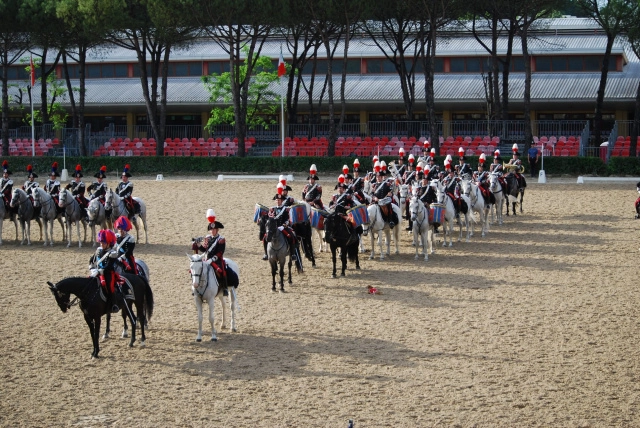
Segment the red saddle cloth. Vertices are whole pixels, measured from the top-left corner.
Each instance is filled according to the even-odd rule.
[[[635,207],[637,212],[640,213],[640,196],[635,202]]]

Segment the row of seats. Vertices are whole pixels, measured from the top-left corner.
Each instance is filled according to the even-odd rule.
[[[35,156],[44,156],[54,147],[59,144],[59,140],[56,138],[54,139],[40,139],[36,141],[34,149],[31,139],[14,139],[16,140],[9,139],[9,156],[32,156],[35,148]]]

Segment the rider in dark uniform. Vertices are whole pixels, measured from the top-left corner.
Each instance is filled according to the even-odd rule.
[[[17,208],[11,208],[10,204],[12,197],[12,193],[13,181],[8,177],[13,173],[9,170],[8,161],[4,160],[2,165],[3,169],[3,177],[0,183],[0,192],[2,193],[3,201],[5,205],[5,212],[17,212]]]
[[[458,176],[460,177],[464,177],[462,176],[467,175],[471,177],[473,173],[471,166],[467,163],[466,162],[466,157],[464,156],[460,156],[459,159],[458,172]]]
[[[477,181],[479,176],[485,171],[484,166],[485,160],[486,162],[486,157],[484,153],[482,153],[479,158],[478,168],[476,172],[475,170],[473,174],[473,179]]]
[[[403,177],[403,176],[406,171],[406,164],[404,163],[405,149],[401,147],[399,150],[398,164],[397,169],[397,173],[399,177]]]
[[[58,206],[61,186],[60,182],[56,179],[59,177],[59,173],[57,172],[58,164],[57,162],[53,162],[50,174],[50,178],[45,181],[44,190],[53,198],[58,213],[62,213],[65,209]]]
[[[522,162],[519,158],[519,153],[517,144],[514,144],[512,149],[513,151],[513,156],[511,160],[510,158],[509,165],[515,165],[514,174],[519,182],[519,187],[524,188],[526,187],[526,180],[521,173],[522,169]]]
[[[636,212],[635,219],[640,219],[640,197],[638,197],[638,198],[635,202],[635,206]],[[640,195],[640,182],[638,182],[637,185],[637,191]]]
[[[116,293],[115,285],[119,278],[114,269],[114,265],[119,253],[114,248],[116,241],[116,236],[112,231],[103,229],[98,232],[97,242],[101,245],[90,259],[90,264],[95,266],[99,271],[98,278],[107,298],[107,305],[111,307],[111,312],[116,314],[119,310],[118,303],[123,304],[123,297]]]
[[[210,234],[203,238],[196,239],[192,245],[192,249],[195,255],[200,251],[206,254],[203,257],[205,263],[209,263],[214,269],[218,282],[224,290],[226,296],[227,281],[226,268],[224,261],[224,254],[226,247],[226,242],[225,237],[219,234],[219,230],[224,228],[223,224],[215,220],[215,212],[210,208],[207,213],[207,217],[209,221],[208,230]]]
[[[33,168],[32,165],[28,165],[27,168],[28,178],[25,182],[23,186],[23,190],[30,196],[31,196],[33,200],[33,191],[34,189],[39,187],[39,183],[34,179],[39,177],[38,176],[37,174],[33,172]]]
[[[289,217],[289,210],[284,205],[284,196],[278,192],[273,198],[276,202],[276,206],[272,207],[269,212],[269,216],[275,218],[276,224],[283,234],[289,243],[290,253],[292,258],[295,262],[297,255],[297,241],[296,236],[293,230],[290,226]]]
[[[119,256],[118,259],[123,265],[125,272],[138,275],[137,265],[133,254],[136,243],[135,237],[134,237],[128,233],[132,228],[131,222],[124,216],[120,216],[114,223],[114,227],[117,231],[117,243],[119,248],[118,252]]]
[[[427,179],[429,182],[434,179],[438,179],[440,170],[438,165],[436,165],[435,160],[433,156],[428,158],[429,164],[429,171],[427,174]]]
[[[67,183],[66,189],[71,190],[72,194],[78,202],[83,209],[86,209],[88,205],[88,200],[84,197],[86,189],[85,183],[81,179],[83,176],[82,172],[82,168],[80,164],[77,164],[74,172],[71,176],[75,179],[68,184]]]
[[[133,183],[128,180],[131,176],[129,171],[130,167],[128,164],[126,164],[123,171],[121,176],[122,178],[120,183],[116,186],[116,191],[120,198],[123,199],[129,213],[129,217],[135,221],[135,214],[140,214],[140,209],[139,205],[132,197],[133,187]]]
[[[317,175],[316,176],[317,169],[315,164],[313,164],[310,169],[309,176],[306,178],[309,182],[304,188],[302,192],[302,198],[308,203],[312,206],[321,209],[325,209],[322,200],[322,188],[317,182],[319,179]]]
[[[385,217],[385,222],[389,223],[390,230],[391,228],[392,230],[399,221],[397,215],[393,209],[392,203],[391,186],[386,179],[387,172],[383,169],[380,169],[376,176],[377,181],[372,184],[372,193],[374,196],[372,199],[374,203],[378,203],[378,201],[388,198],[389,202],[385,204],[387,213],[386,217],[381,205],[381,212]]]

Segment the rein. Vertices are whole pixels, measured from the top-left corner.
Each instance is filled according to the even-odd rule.
[[[193,263],[201,263],[202,265],[201,273],[200,274],[196,274],[192,272],[191,273],[192,279],[193,277],[198,278],[198,287],[194,287],[194,289],[197,293],[201,300],[204,301],[203,296],[207,290],[209,286],[209,275],[204,275],[205,266],[203,261],[197,261]],[[201,277],[206,276],[206,280],[204,288],[201,293],[199,290],[202,287],[201,283],[203,278]]]

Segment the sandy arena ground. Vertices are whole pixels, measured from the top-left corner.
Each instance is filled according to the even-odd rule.
[[[0,426],[155,427],[186,426],[273,427],[346,427],[350,418],[359,427],[499,426],[564,426],[573,427],[640,426],[639,277],[640,220],[634,220],[635,183],[576,184],[568,183],[530,184],[525,197],[524,216],[506,217],[504,226],[492,226],[489,236],[438,249],[428,262],[415,260],[410,238],[403,233],[400,252],[381,262],[363,255],[361,272],[350,266],[345,278],[331,279],[329,255],[320,253],[316,270],[307,263],[305,275],[295,275],[285,294],[271,293],[269,265],[263,260],[256,225],[252,223],[255,202],[271,205],[276,181],[230,181],[171,179],[159,182],[134,178],[135,194],[147,201],[150,245],[138,245],[135,253],[149,264],[156,305],[145,348],[119,337],[123,321],[117,316],[111,338],[101,343],[101,358],[92,361],[89,330],[77,306],[63,315],[45,283],[69,276],[85,276],[92,245],[67,249],[56,224],[56,246],[44,248],[38,240],[30,247],[15,244],[13,227],[5,221],[0,258],[3,303],[0,312],[0,350],[2,381],[0,407]],[[214,207],[228,242],[226,255],[241,265],[239,332],[219,331],[219,342],[195,342],[197,321],[187,269],[190,238],[206,233],[205,210]],[[367,295],[368,284],[382,290],[383,296]],[[293,181],[294,196],[299,196],[304,181]],[[325,180],[325,193],[332,193],[333,184]],[[211,335],[206,322],[205,340]]]

